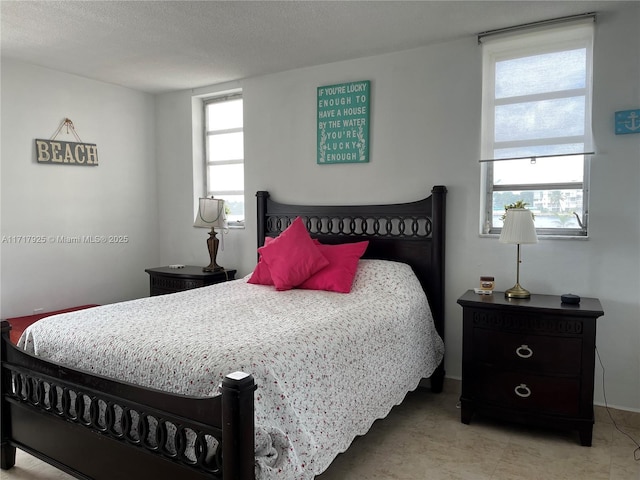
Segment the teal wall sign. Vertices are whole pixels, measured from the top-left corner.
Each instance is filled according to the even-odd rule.
[[[369,162],[369,129],[370,107],[370,80],[317,87],[317,164],[358,163],[364,163]]]
[[[615,135],[623,134],[640,133],[640,109],[633,110],[621,111],[615,113]]]

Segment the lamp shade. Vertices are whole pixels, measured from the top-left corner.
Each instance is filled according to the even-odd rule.
[[[511,208],[506,210],[506,214],[501,234],[499,240],[500,242],[510,244],[532,244],[538,242],[532,213],[530,210],[522,208]]]
[[[215,228],[220,229],[227,228],[227,222],[224,201],[225,200],[212,198],[200,198],[198,212],[194,222],[195,227]]]

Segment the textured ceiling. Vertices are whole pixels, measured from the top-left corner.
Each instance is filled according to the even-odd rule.
[[[303,67],[402,50],[472,35],[482,31],[567,15],[608,9],[616,2],[564,1],[298,1],[14,1],[2,0],[0,4],[2,56],[135,89],[154,93],[193,88]]]

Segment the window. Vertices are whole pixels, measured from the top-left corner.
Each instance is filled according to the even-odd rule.
[[[244,225],[244,153],[243,130],[243,101],[241,93],[222,97],[211,98],[204,101],[205,161],[206,196],[225,199],[229,226],[239,226]]]
[[[593,19],[589,21],[516,35],[483,38],[482,175],[484,198],[482,206],[482,233],[500,233],[504,206],[519,200],[525,201],[536,216],[536,229],[539,235],[587,236],[589,161],[592,152],[591,115]]]

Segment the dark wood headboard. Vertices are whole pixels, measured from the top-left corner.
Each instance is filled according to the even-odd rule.
[[[427,295],[438,332],[444,340],[445,204],[447,188],[443,186],[434,186],[429,197],[418,201],[407,203],[383,205],[320,206],[283,204],[272,200],[266,191],[257,191],[258,246],[262,246],[267,236],[275,237],[285,230],[296,217],[302,217],[311,236],[324,243],[342,243],[369,240],[369,245],[364,257],[398,261],[409,264],[413,269]]]

